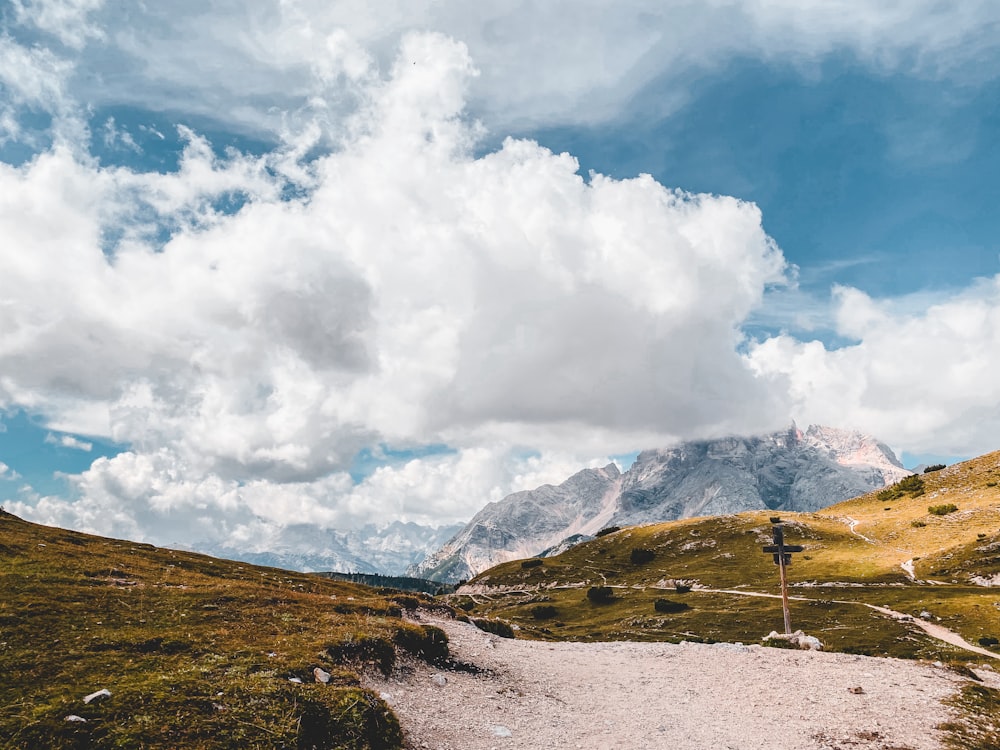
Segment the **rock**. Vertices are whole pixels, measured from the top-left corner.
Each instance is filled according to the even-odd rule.
[[[492,728],[492,732],[494,736],[501,737],[512,737],[512,731],[508,728],[501,725],[497,725]]]
[[[65,717],[63,721],[72,722],[81,722],[86,723],[87,721],[86,719],[74,714],[72,714]]]
[[[443,674],[434,674],[431,678],[432,682],[439,687],[443,687],[447,685],[447,678]]]
[[[859,686],[855,686],[857,687],[852,687],[848,688],[848,692],[852,694],[865,694],[863,688]]]
[[[788,643],[792,647],[798,648],[804,650],[822,651],[823,647],[822,643],[815,637],[806,635],[803,631],[799,630],[789,634],[780,634],[775,631],[771,631],[771,633],[763,639],[763,643],[765,644],[783,641]]]
[[[315,667],[313,671],[315,682],[325,684],[329,683],[331,678],[331,674],[319,667]]]
[[[110,691],[106,689],[102,689],[83,697],[83,703],[88,704],[94,701],[101,701],[108,698],[112,695]]]
[[[292,677],[287,680],[291,683],[299,684],[303,684],[303,682],[301,678],[296,677]]]

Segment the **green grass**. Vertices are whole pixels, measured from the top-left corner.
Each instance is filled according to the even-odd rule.
[[[388,669],[400,649],[439,661],[448,651],[442,632],[403,622],[398,598],[359,585],[34,525],[0,511],[0,739],[0,748],[341,748],[345,750],[386,749],[402,746],[398,721],[378,696],[359,687],[359,669]],[[102,688],[111,691],[111,698],[85,705],[81,698]],[[312,674],[316,666],[332,674],[329,684],[316,683]],[[83,717],[87,722],[66,722],[68,715]]]

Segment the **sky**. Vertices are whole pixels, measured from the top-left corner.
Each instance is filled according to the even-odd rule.
[[[1000,448],[1000,212],[1000,5],[989,1],[737,0],[653,1],[264,0],[128,3],[111,0],[0,0],[0,500],[9,511],[43,523],[163,544],[241,546],[253,552],[291,522],[337,530],[401,520],[434,525],[468,520],[484,503],[614,460],[625,468],[637,451],[689,440],[821,424],[870,432],[907,462],[969,457]]]

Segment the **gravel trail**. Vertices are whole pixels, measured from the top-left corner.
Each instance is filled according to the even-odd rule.
[[[489,671],[482,674],[440,670],[415,662],[404,663],[386,680],[369,677],[367,685],[381,694],[402,722],[408,748],[439,750],[613,750],[666,748],[672,750],[748,750],[782,748],[801,750],[941,750],[940,733],[934,728],[950,717],[941,700],[956,692],[965,679],[947,668],[901,660],[723,644],[595,643],[550,643],[498,638],[463,623],[424,617],[422,621],[442,627],[449,635],[453,657]],[[1000,676],[986,668],[977,671],[992,686],[1000,686]]]

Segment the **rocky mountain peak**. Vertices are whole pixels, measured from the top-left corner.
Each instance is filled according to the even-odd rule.
[[[813,511],[891,484],[908,474],[887,446],[873,437],[860,432],[813,425],[803,432],[794,423],[787,429],[768,434],[686,442],[678,445],[641,451],[632,467],[622,474],[614,464],[578,472],[558,486],[548,485],[511,495],[482,509],[470,523],[434,554],[410,570],[410,574],[448,582],[466,578],[502,561],[534,556],[550,548],[561,549],[563,541],[571,537],[583,539],[608,525],[636,525],[696,516],[729,514],[758,509]]]

